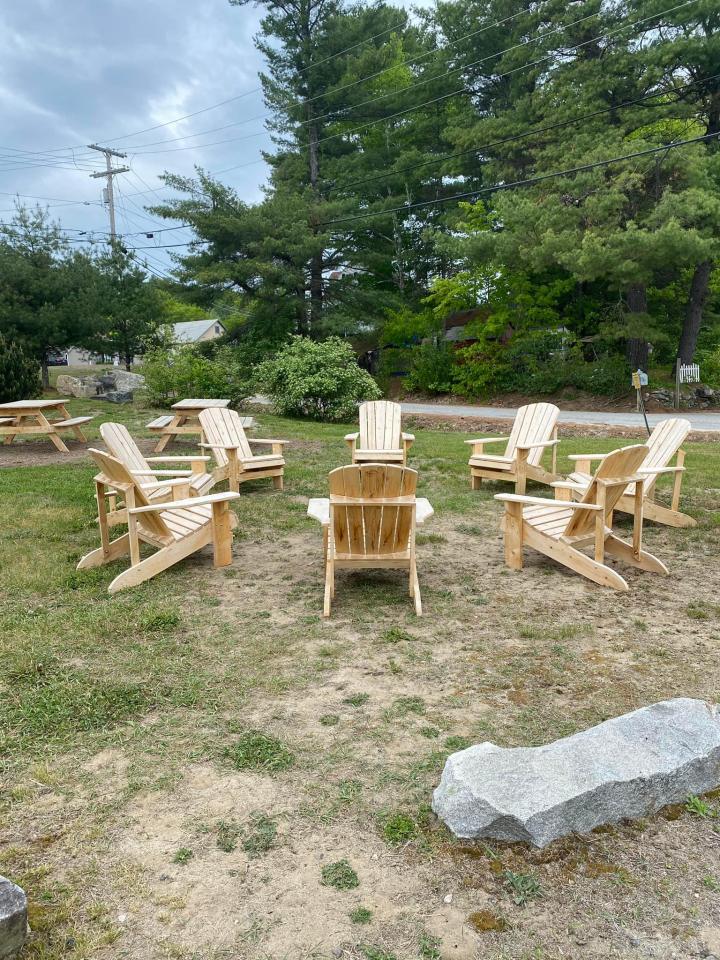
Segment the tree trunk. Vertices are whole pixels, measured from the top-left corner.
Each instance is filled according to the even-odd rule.
[[[709,288],[709,284],[713,266],[712,261],[706,260],[696,265],[691,282],[689,296],[678,348],[678,356],[682,364],[692,364],[702,322],[703,310]]]
[[[41,374],[42,384],[44,389],[48,389],[50,385],[49,382],[49,370],[48,365],[46,359],[45,352],[41,359]]]
[[[323,255],[320,251],[311,258],[310,267],[310,331],[314,329],[320,319],[323,299]],[[317,124],[310,122],[308,131],[309,139],[309,177],[316,204],[319,203],[319,149],[318,142],[319,138]],[[314,235],[319,232],[319,225],[314,221],[312,227]],[[308,103],[308,119],[312,118],[312,105]]]
[[[642,338],[628,338],[626,350],[627,358],[633,370],[640,369],[647,373],[649,357],[649,342]],[[645,285],[641,283],[634,283],[627,288],[626,299],[629,314],[648,314],[647,297]]]

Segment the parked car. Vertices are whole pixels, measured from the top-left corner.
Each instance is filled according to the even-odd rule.
[[[52,348],[46,350],[45,357],[47,366],[68,366],[68,355],[59,350]]]

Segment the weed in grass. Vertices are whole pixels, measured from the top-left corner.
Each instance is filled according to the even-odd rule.
[[[407,814],[400,812],[383,816],[383,824],[382,828],[383,838],[388,845],[397,846],[406,843],[414,839],[417,834],[418,830],[417,824],[413,818]]]
[[[368,702],[370,698],[370,694],[362,692],[362,693],[353,694],[342,701],[345,704],[356,707],[362,706]]]
[[[441,960],[442,955],[440,951],[441,942],[439,938],[430,935],[423,931],[419,936],[418,947],[418,953],[421,960]]]
[[[408,696],[398,698],[394,701],[391,710],[394,715],[401,717],[412,713],[413,714],[421,715],[425,713],[425,704],[423,698],[419,696]]]
[[[511,870],[507,869],[502,872],[502,876],[505,886],[512,895],[513,901],[517,906],[523,906],[532,899],[541,896],[541,888],[539,883],[536,878],[528,874],[515,873]]]
[[[416,533],[416,545],[422,546],[421,545],[447,542],[447,538],[444,535],[435,533]]]
[[[217,847],[224,852],[229,853],[235,850],[241,831],[239,826],[233,821],[221,821],[218,823],[217,832]]]
[[[340,782],[338,789],[338,799],[343,803],[350,803],[356,800],[360,795],[362,791],[362,784],[358,781],[351,779],[347,779]]]
[[[340,890],[352,889],[358,887],[360,882],[356,872],[345,858],[342,860],[328,864],[322,868],[321,875],[321,881],[324,886],[330,886]]]
[[[278,739],[256,730],[249,730],[232,746],[226,749],[225,754],[237,769],[252,769],[264,772],[273,773],[288,769],[294,762],[294,756]]]
[[[694,795],[689,797],[686,803],[686,810],[698,818],[705,819],[713,818],[716,814],[714,808],[708,803],[700,797]]]
[[[242,842],[243,849],[250,858],[255,858],[271,849],[275,842],[277,835],[277,825],[275,821],[262,814],[256,814],[251,822],[250,831]]]
[[[444,745],[447,750],[454,751],[463,750],[471,746],[472,742],[470,738],[458,735],[454,735],[449,737],[445,740]]]
[[[388,669],[391,674],[396,675],[403,673],[402,668],[393,658],[389,658],[388,663]]]
[[[338,715],[332,714],[324,714],[319,719],[320,724],[328,727],[337,725],[340,719]]]
[[[188,848],[179,848],[175,853],[173,857],[173,862],[177,864],[186,864],[193,858],[193,851]]]
[[[181,616],[175,611],[166,610],[144,615],[140,621],[140,628],[144,631],[150,633],[167,633],[176,629],[181,624]]]
[[[438,728],[431,726],[423,726],[419,731],[421,735],[429,739],[434,739],[438,738],[440,734],[440,730]]]
[[[459,533],[470,536],[486,536],[486,532],[479,525],[469,524],[464,522],[456,525],[455,530]]]
[[[704,887],[714,892],[720,892],[720,880],[712,876],[705,876],[702,881]]]
[[[372,945],[360,945],[359,949],[366,960],[397,960],[396,956],[380,947]]]
[[[364,907],[359,907],[350,912],[349,916],[352,923],[364,925],[370,923],[373,915],[372,911]]]

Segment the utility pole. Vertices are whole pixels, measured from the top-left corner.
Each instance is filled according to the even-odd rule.
[[[110,224],[110,238],[111,244],[116,238],[115,213],[114,206],[113,177],[118,174],[131,171],[127,166],[113,168],[111,157],[127,158],[127,154],[102,147],[96,144],[90,144],[87,148],[103,153],[106,161],[106,171],[90,174],[91,178],[103,177],[107,178],[107,200],[109,212]]]

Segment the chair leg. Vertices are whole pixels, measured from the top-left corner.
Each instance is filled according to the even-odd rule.
[[[422,616],[422,605],[416,564],[414,559],[410,571],[410,593],[414,600],[415,611],[417,616]]]
[[[77,565],[76,570],[88,569],[101,566],[114,560],[128,553],[130,549],[130,539],[128,534],[124,534],[115,540],[109,542],[107,548],[100,547],[83,556]]]
[[[273,477],[273,484],[275,489],[283,491],[284,487],[284,478],[282,473]]]
[[[326,559],[326,573],[323,614],[326,618],[330,616],[331,602],[334,592],[334,565],[331,558]]]
[[[523,526],[522,503],[506,502],[506,508],[504,530],[504,548],[506,565],[511,569],[520,570],[523,566]]]
[[[229,507],[226,501],[212,503],[212,513],[214,560],[214,567],[228,566],[232,561],[232,543],[233,539]]]
[[[471,490],[477,490],[481,488],[482,477],[472,474],[471,475]]]

